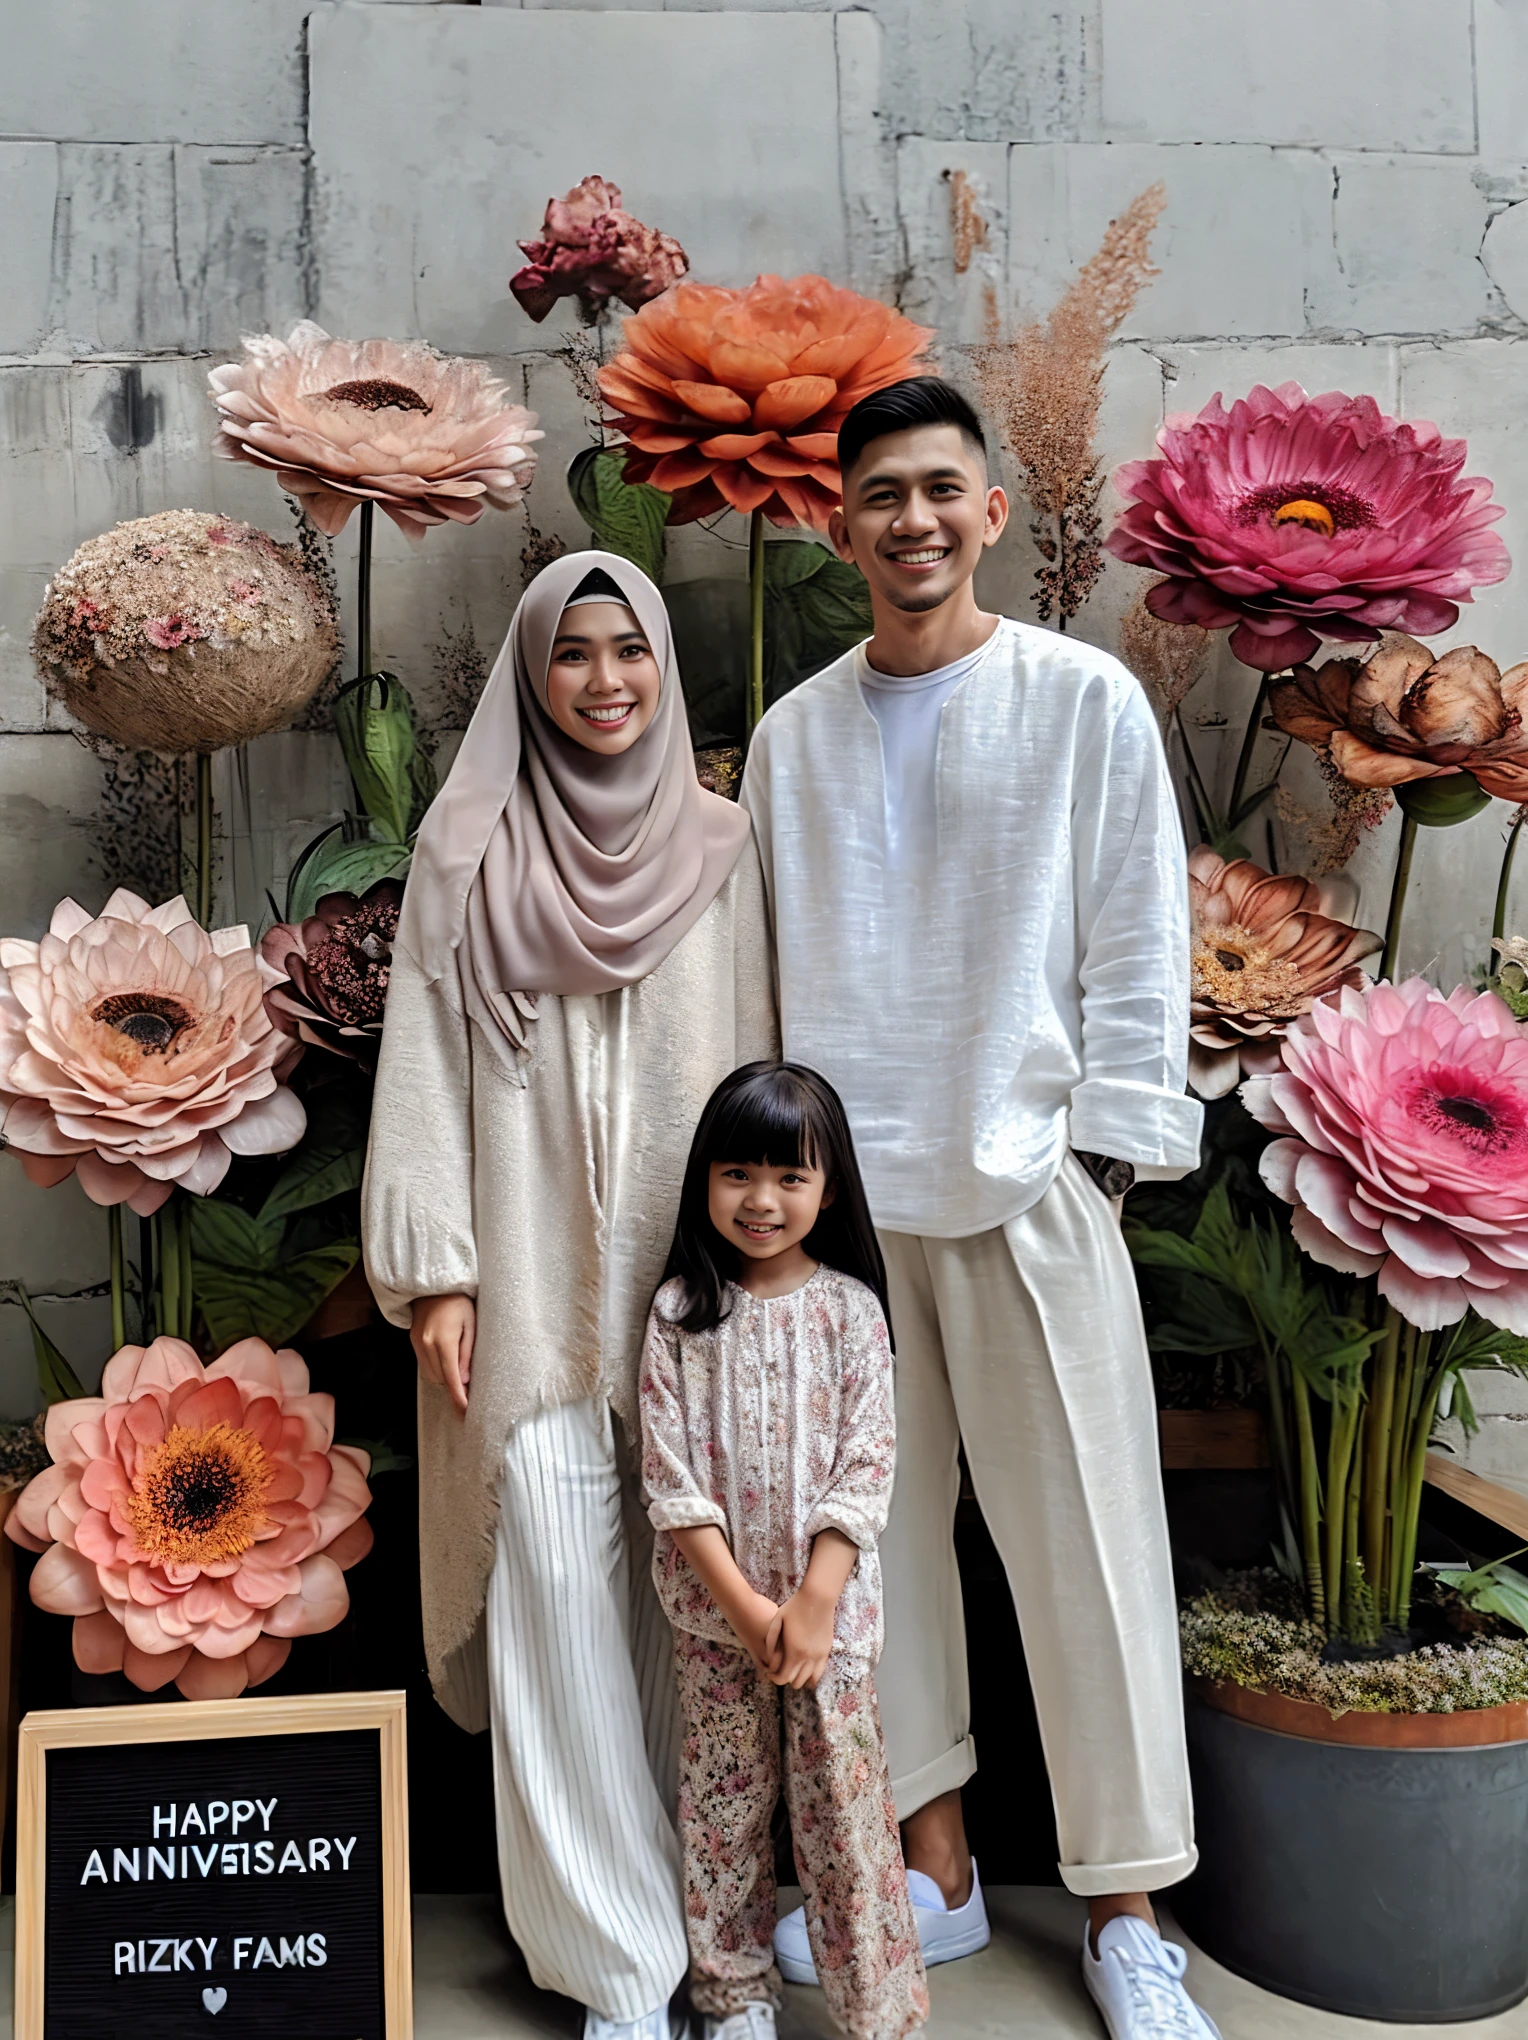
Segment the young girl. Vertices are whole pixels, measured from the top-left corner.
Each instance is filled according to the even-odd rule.
[[[655,1532],[654,1581],[672,1626],[684,1733],[679,1804],[694,2007],[705,2016],[705,2040],[771,2040],[781,1987],[771,1948],[776,1914],[771,1825],[783,1782],[815,1963],[831,2012],[853,2040],[899,2040],[927,2019],[928,2001],[879,1726],[872,1672],[883,1638],[877,1542],[890,1506],[895,1439],[884,1272],[841,1102],[823,1078],[800,1066],[753,1062],[727,1076],[706,1104],[690,1151],[669,1267],[650,1314],[640,1385],[644,1483]]]

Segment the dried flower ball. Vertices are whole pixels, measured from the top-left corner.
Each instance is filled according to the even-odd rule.
[[[213,514],[178,509],[123,523],[82,545],[51,582],[35,625],[32,649],[49,691],[86,728],[130,749],[167,755],[213,751],[285,727],[311,698],[338,656],[339,641],[330,595],[296,546],[280,544],[257,528]]]

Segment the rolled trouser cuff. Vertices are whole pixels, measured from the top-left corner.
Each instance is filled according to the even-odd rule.
[[[1198,1862],[1198,1849],[1191,1843],[1185,1851],[1167,1858],[1108,1865],[1057,1865],[1065,1887],[1076,1896],[1091,1898],[1160,1890],[1182,1881],[1192,1873]]]
[[[897,1819],[902,1822],[934,1799],[948,1792],[959,1789],[976,1771],[977,1763],[974,1739],[968,1734],[962,1741],[930,1763],[892,1783]]]

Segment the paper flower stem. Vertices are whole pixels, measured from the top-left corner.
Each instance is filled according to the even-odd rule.
[[[764,708],[764,511],[756,507],[750,514],[749,543],[749,569],[751,648],[749,688],[745,733],[750,737],[762,718]]]
[[[1393,882],[1385,935],[1385,945],[1379,969],[1380,979],[1392,979],[1398,959],[1398,946],[1418,824],[1409,813],[1403,817],[1402,832]]]
[[[1500,870],[1493,915],[1492,940],[1502,940],[1506,932],[1506,917],[1512,868],[1519,837],[1528,808],[1520,807],[1509,831]]]
[[[1261,727],[1269,680],[1269,675],[1259,674],[1259,683],[1245,729],[1231,788],[1227,811],[1227,828],[1234,831],[1238,823],[1247,780]]]
[[[210,754],[198,753],[196,757],[196,917],[204,930],[211,930],[213,903],[213,825],[212,762]]]
[[[371,573],[374,506],[372,500],[364,500],[360,510],[357,592],[357,679],[371,674]]]
[[[126,1343],[126,1303],[122,1208],[121,1204],[108,1207],[112,1331],[113,1351],[119,1351]]]

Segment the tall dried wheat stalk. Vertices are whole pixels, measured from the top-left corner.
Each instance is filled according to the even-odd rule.
[[[1211,634],[1200,626],[1163,621],[1147,609],[1144,593],[1138,596],[1120,623],[1119,655],[1124,664],[1140,679],[1154,699],[1160,724],[1165,727],[1204,672]]]
[[[1098,252],[1085,264],[1046,318],[1025,323],[1009,342],[995,332],[972,352],[982,398],[1018,468],[1020,488],[1033,512],[1030,528],[1043,562],[1036,575],[1041,622],[1055,616],[1063,631],[1085,601],[1103,570],[1098,504],[1105,476],[1094,445],[1109,341],[1126,319],[1144,285],[1159,272],[1148,259],[1151,236],[1166,203],[1165,187],[1159,182],[1141,193],[1109,224]]]

